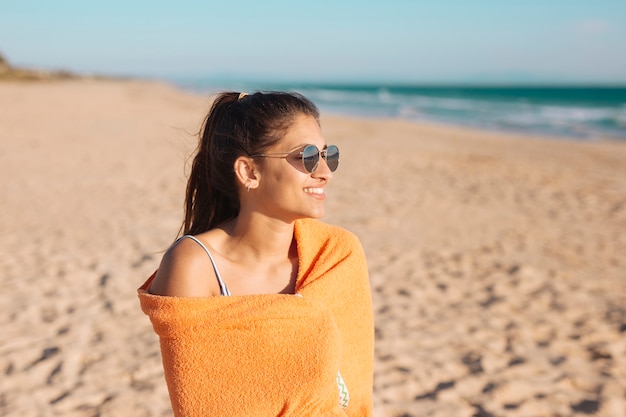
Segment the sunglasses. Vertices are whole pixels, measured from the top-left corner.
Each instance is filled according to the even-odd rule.
[[[321,158],[323,158],[328,166],[331,172],[333,172],[338,168],[339,162],[339,148],[335,145],[330,145],[320,151],[315,145],[308,145],[300,150],[290,152],[263,154],[249,155],[252,157],[271,157],[292,159],[301,163],[305,171],[309,173],[314,173],[317,169]]]

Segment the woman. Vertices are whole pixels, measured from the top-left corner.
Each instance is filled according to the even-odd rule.
[[[298,94],[273,92],[248,95],[230,92],[219,95],[207,116],[187,186],[183,235],[166,252],[158,269],[138,291],[142,309],[149,316],[160,341],[166,380],[175,416],[370,416],[372,411],[373,317],[366,262],[360,243],[351,232],[313,220],[324,215],[325,190],[340,162],[337,146],[326,145],[320,129],[318,110],[312,102]]]

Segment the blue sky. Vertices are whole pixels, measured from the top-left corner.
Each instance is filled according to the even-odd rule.
[[[547,82],[626,83],[626,0],[548,0],[500,1],[404,0],[368,1],[315,0],[305,1],[180,1],[110,0],[101,2],[60,0],[1,0],[0,5],[0,51],[13,65],[121,75],[169,76],[173,75],[257,79],[314,81],[483,82]]]

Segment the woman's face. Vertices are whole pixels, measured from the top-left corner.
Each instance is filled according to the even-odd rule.
[[[318,218],[323,216],[325,211],[324,202],[326,195],[324,189],[332,177],[332,173],[322,157],[317,168],[312,174],[305,171],[298,157],[295,155],[285,158],[266,157],[259,168],[260,176],[259,186],[254,191],[253,203],[268,216],[282,219],[288,222],[301,218]],[[301,150],[307,145],[314,145],[321,150],[326,146],[320,127],[315,118],[305,115],[300,115],[295,118],[294,122],[280,141],[266,152],[266,154],[286,153]]]

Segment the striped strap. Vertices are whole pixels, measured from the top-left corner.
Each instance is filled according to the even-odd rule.
[[[339,400],[341,407],[345,409],[348,406],[349,402],[349,393],[346,385],[340,373],[338,371],[337,377],[337,381],[339,393]]]

